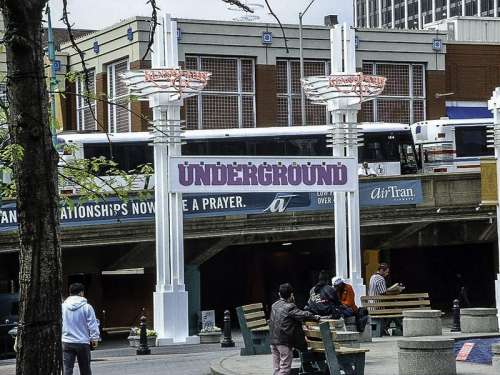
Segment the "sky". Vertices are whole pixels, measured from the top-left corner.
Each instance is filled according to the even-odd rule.
[[[68,0],[69,17],[75,28],[88,29],[99,29],[107,27],[124,19],[139,15],[146,16],[151,15],[151,7],[146,4],[146,0]],[[232,7],[220,0],[156,0],[159,7],[164,11],[168,11],[173,17],[202,19],[225,20],[230,21],[243,16],[244,12],[228,9]],[[324,16],[330,14],[338,14],[341,22],[352,22],[352,0],[316,0],[303,18],[303,24],[317,24],[322,25]],[[269,0],[270,5],[283,23],[298,23],[298,13],[306,8],[311,0]],[[260,18],[254,22],[274,22],[273,18],[266,12],[264,0],[243,0],[249,5],[254,4],[255,14]],[[58,27],[64,27],[60,20],[62,14],[62,0],[49,0],[51,8],[53,26]]]

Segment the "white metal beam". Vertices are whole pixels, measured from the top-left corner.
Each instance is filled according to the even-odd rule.
[[[391,26],[393,30],[395,27],[395,6],[394,1],[396,0],[391,0]]]
[[[423,0],[418,0],[418,29],[422,29],[423,25],[422,24],[422,5],[421,1]]]

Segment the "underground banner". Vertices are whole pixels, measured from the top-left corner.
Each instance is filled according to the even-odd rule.
[[[171,191],[181,193],[244,193],[249,191],[270,192],[294,192],[353,191],[355,187],[355,182],[357,178],[357,166],[353,158],[334,158],[310,157],[306,158],[272,157],[259,158],[251,157],[217,157],[203,156],[201,157],[174,157],[170,159],[169,170],[170,176],[169,181]]]
[[[333,208],[333,193],[328,192],[302,193],[239,193],[217,194],[183,194],[183,203],[184,215],[185,219],[200,217],[231,216],[257,214],[277,214],[288,212],[329,210]],[[63,227],[90,225],[115,224],[154,220],[155,205],[153,197],[141,199],[133,198],[125,202],[115,197],[110,197],[104,201],[79,203],[76,197],[72,205],[63,205],[60,209],[60,220]],[[360,207],[364,207],[418,204],[423,201],[421,184],[420,180],[401,180],[397,181],[360,182]],[[17,218],[15,202],[3,202],[0,208],[0,231],[11,231],[17,229]]]

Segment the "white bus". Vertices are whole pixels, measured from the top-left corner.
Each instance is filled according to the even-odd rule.
[[[493,119],[478,119],[456,120],[442,119],[436,120],[419,122],[412,125],[411,128],[417,150],[421,164],[423,173],[462,172],[479,172],[480,168],[480,158],[484,156],[490,156],[494,154],[494,150],[487,145],[487,129],[493,126]]]
[[[329,156],[332,152],[326,143],[327,126],[296,126],[292,127],[280,127],[206,130],[191,130],[185,132],[185,143],[182,147],[182,155],[244,155],[267,156]],[[360,125],[364,140],[363,145],[359,147],[359,162],[368,162],[370,169],[380,176],[387,176],[417,173],[416,153],[411,133],[410,126],[403,124],[365,123]],[[109,134],[112,146],[113,159],[121,170],[128,171],[147,163],[153,164],[152,134],[147,132]],[[103,156],[110,159],[110,148],[108,137],[103,133],[60,133],[58,137],[59,144],[73,144],[76,151],[71,155],[63,156],[63,158],[89,158]],[[145,180],[137,179],[136,189],[152,188],[153,179]]]

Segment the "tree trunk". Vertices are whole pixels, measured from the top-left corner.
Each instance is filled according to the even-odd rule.
[[[22,147],[24,154],[22,158],[15,163],[14,174],[17,190],[17,206],[20,243],[20,310],[18,334],[17,375],[60,375],[62,358],[61,347],[61,291],[62,281],[61,254],[59,238],[57,173],[58,156],[52,145],[48,116],[48,105],[42,42],[42,14],[47,0],[0,0],[5,23],[5,35],[4,40],[7,51],[7,88],[10,112],[9,125],[11,140]]]

